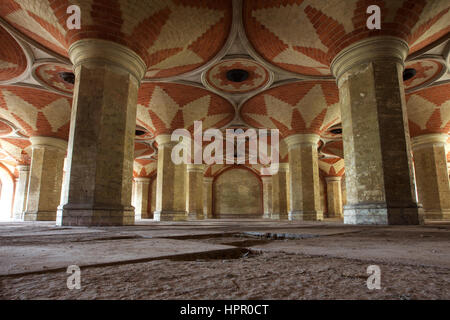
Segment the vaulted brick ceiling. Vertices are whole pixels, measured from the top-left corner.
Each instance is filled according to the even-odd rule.
[[[157,169],[157,160],[149,159],[137,159],[134,161],[133,172],[133,176],[136,177],[149,177],[155,174]]]
[[[385,35],[400,37],[409,43],[412,53],[422,48],[443,36],[450,31],[449,21],[450,17],[450,4],[448,0],[344,0],[329,0],[325,1],[309,0],[245,0],[244,7],[244,23],[247,35],[255,50],[266,60],[286,70],[307,75],[330,75],[329,65],[338,52],[349,45],[362,39],[374,36]],[[366,10],[369,5],[378,5],[381,9],[382,29],[373,31],[368,30],[366,26],[367,17]]]
[[[11,86],[0,86],[0,117],[9,121],[19,128],[23,134],[30,137],[35,136],[45,136],[59,138],[67,140],[69,132],[71,107],[71,99],[60,95],[41,90]]]
[[[432,133],[448,133],[450,129],[450,84],[444,84],[419,90],[406,96],[410,133],[412,137],[423,134]]]
[[[21,47],[7,31],[1,27],[0,28],[0,80],[1,81],[9,80],[21,75],[25,70],[27,66],[26,58]]]
[[[344,158],[343,144],[342,140],[338,140],[340,141],[332,141],[327,143],[321,148],[321,152],[328,155],[336,156],[342,158]]]
[[[298,133],[312,133],[319,134],[330,127],[340,122],[340,111],[338,89],[334,82],[326,81],[307,81],[284,85],[267,90],[248,100],[242,107],[240,111],[243,119],[251,126],[259,128],[263,128],[280,129],[280,134],[284,137]]]
[[[202,0],[84,0],[1,0],[0,5],[0,15],[13,26],[22,32],[60,55],[67,56],[67,51],[71,44],[81,39],[91,38],[111,40],[130,48],[140,55],[148,67],[147,77],[164,77],[178,74],[192,70],[204,64],[220,51],[223,46],[230,30],[232,13],[231,0],[212,1]],[[81,30],[68,30],[66,23],[68,16],[66,9],[71,5],[79,5],[82,13]]]
[[[23,139],[0,138],[0,158],[2,162],[10,165],[14,166],[22,164],[30,164],[31,156],[31,144],[27,139]]]
[[[228,124],[232,121],[235,115],[234,107],[225,99],[207,90],[200,88],[186,85],[169,83],[149,83],[141,86],[138,97],[137,115],[138,123],[156,135],[163,134],[171,134],[174,129],[183,128],[193,130],[194,120],[203,121],[203,131],[211,127],[219,128]]]
[[[343,175],[345,171],[344,164],[344,160],[341,158],[325,158],[319,160],[319,169],[323,172],[325,176],[334,176],[338,177]]]
[[[416,70],[416,75],[412,78],[404,82],[405,88],[413,90],[418,87],[422,85],[426,84],[434,80],[441,75],[444,65],[438,61],[434,59],[425,59],[418,61],[411,61],[405,64],[405,68],[408,68]]]

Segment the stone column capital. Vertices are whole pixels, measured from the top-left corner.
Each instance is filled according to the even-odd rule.
[[[329,177],[325,177],[325,179],[327,183],[330,182],[339,182],[343,179],[342,178],[341,176],[327,176]]]
[[[205,168],[205,165],[203,164],[187,164],[186,167],[188,172],[199,172],[203,173]]]
[[[339,86],[342,77],[346,72],[355,66],[377,60],[394,60],[403,66],[409,50],[408,44],[403,40],[399,38],[390,36],[378,36],[359,41],[347,47],[338,53],[331,63],[331,69],[333,74],[336,78]]]
[[[111,41],[96,39],[82,39],[72,44],[68,51],[69,56],[73,64],[75,70],[80,64],[91,63],[106,63],[125,70],[134,76],[139,83],[144,77],[147,67],[141,57],[132,50],[120,44]]]
[[[30,141],[32,145],[32,148],[47,147],[51,147],[59,149],[65,152],[67,151],[67,147],[68,145],[67,141],[60,139],[51,137],[47,137],[35,136],[34,137],[30,137]]]
[[[149,183],[151,179],[147,177],[137,177],[133,179],[135,180],[134,181],[138,183]]]
[[[288,149],[290,149],[298,145],[317,145],[320,139],[320,136],[316,134],[295,134],[285,138],[284,140],[288,147]],[[281,163],[280,166],[281,168]]]
[[[435,144],[443,144],[444,147],[446,147],[448,136],[446,133],[434,133],[430,134],[426,134],[418,136],[415,137],[411,139],[411,144],[413,151],[421,147],[427,146],[431,146]]]

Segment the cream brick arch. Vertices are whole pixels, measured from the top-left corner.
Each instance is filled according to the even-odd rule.
[[[134,161],[133,170],[133,176],[136,177],[149,177],[155,174],[157,169],[157,162],[156,160],[146,159],[137,159]]]
[[[6,138],[0,138],[0,161],[14,167],[18,165],[25,164],[30,164],[31,158],[31,144],[28,140],[24,139]]]
[[[285,137],[297,133],[314,133],[319,134],[330,127],[340,122],[340,110],[338,90],[336,86],[333,82],[323,81],[308,81],[284,85],[267,90],[250,99],[241,107],[240,112],[243,119],[251,126],[259,128],[266,128],[279,129],[282,136]]]
[[[270,0],[266,1],[252,0],[245,0],[244,5],[244,24],[247,36],[253,47],[261,57],[277,66],[289,71],[307,75],[319,76],[330,75],[329,65],[336,54],[349,45],[365,38],[377,36],[393,36],[401,38],[408,42],[411,48],[411,53],[421,49],[443,36],[450,31],[450,27],[448,23],[450,19],[449,4],[448,0],[435,0],[431,1],[421,0],[414,1],[408,0],[376,0],[372,1],[348,0],[329,0],[325,1],[309,0]],[[378,5],[381,9],[382,29],[372,31],[367,29],[366,24],[368,16],[365,11],[369,5]]]
[[[429,133],[449,133],[450,129],[450,98],[448,94],[450,91],[450,84],[444,84],[419,90],[406,96],[410,133],[412,137]]]
[[[60,55],[67,56],[67,49],[75,42],[82,39],[100,39],[112,41],[127,46],[141,56],[148,68],[147,77],[165,77],[180,74],[194,69],[206,63],[220,51],[224,45],[231,28],[232,0],[211,1],[201,0],[60,0],[3,0],[0,4],[0,16],[25,35],[37,41]],[[69,16],[65,10],[71,5],[77,5],[81,8],[82,17],[81,30],[68,30],[66,23]]]
[[[149,83],[142,86],[139,92],[137,112],[137,118],[138,124],[146,128],[156,136],[164,133],[171,134],[173,130],[180,128],[192,129],[195,120],[202,121],[203,129],[213,128],[220,128],[226,125],[233,120],[235,114],[234,107],[225,99],[204,89],[186,85],[166,83]]]
[[[344,159],[340,158],[324,158],[319,160],[319,168],[325,175],[326,176],[342,176],[345,172]]]
[[[45,136],[59,138],[67,140],[69,132],[71,108],[71,99],[60,95],[41,90],[29,88],[0,86],[0,116],[14,124],[17,128],[21,129],[21,132],[27,136]]]
[[[27,60],[25,55],[21,47],[16,41],[4,28],[0,27],[0,82],[10,80],[15,78],[23,74],[27,67]]]

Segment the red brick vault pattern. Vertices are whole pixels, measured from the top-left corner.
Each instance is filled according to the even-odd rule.
[[[325,158],[319,160],[319,167],[322,172],[328,177],[329,176],[342,176],[345,172],[344,164],[344,160],[340,158]]]
[[[339,141],[332,141],[327,143],[322,147],[320,151],[325,154],[326,154],[339,157],[344,159],[343,142],[342,140]]]
[[[234,107],[225,99],[207,90],[196,87],[186,85],[167,83],[146,83],[141,86],[138,97],[137,116],[137,123],[150,131],[156,136],[160,134],[171,134],[175,129],[182,128],[188,129],[192,132],[194,121],[202,121],[203,129],[223,127],[233,120],[235,113]]]
[[[267,90],[257,95],[246,102],[242,107],[240,111],[243,120],[251,126],[258,128],[279,129],[280,133],[283,138],[296,133],[313,133],[320,134],[325,130],[334,125],[340,122],[340,111],[338,90],[335,82],[319,81],[308,81],[289,84]]]
[[[0,81],[10,80],[22,74],[25,70],[27,66],[27,63],[25,55],[22,50],[22,49],[12,36],[5,30],[0,26]]]
[[[246,59],[234,59],[230,60],[221,61],[210,69],[206,74],[206,80],[209,85],[218,90],[233,93],[246,93],[260,88],[267,84],[269,77],[268,71],[258,63],[254,61]],[[247,71],[249,75],[245,81],[237,82],[232,82],[227,79],[227,72],[234,69],[239,69]]]
[[[60,95],[41,90],[28,88],[0,86],[0,117],[5,119],[11,122],[27,136],[45,136],[59,138],[67,140],[69,132],[71,107],[71,99]]]
[[[9,165],[14,166],[24,164],[30,164],[31,160],[31,144],[28,140],[22,139],[4,138],[0,138],[0,153],[1,161]]]
[[[450,4],[448,0],[331,0],[324,1],[311,0],[245,0],[244,7],[244,24],[248,38],[257,52],[265,59],[286,70],[308,75],[330,75],[329,65],[337,53],[349,45],[365,38],[382,35],[386,35],[399,37],[407,41],[411,48],[410,52],[415,52],[443,36],[450,31],[450,27],[448,23],[450,19]],[[378,5],[381,10],[382,30],[368,30],[366,26],[367,17],[366,10],[369,5]]]
[[[60,75],[60,73],[65,72],[72,72],[72,68],[69,66],[64,66],[52,64],[44,64],[36,68],[35,74],[39,81],[40,81],[54,89],[60,91],[64,93],[73,94],[74,85],[64,81],[63,80]]]
[[[202,65],[212,58],[223,46],[230,30],[232,13],[231,0],[211,1],[201,0],[43,0],[1,0],[0,5],[0,15],[12,25],[26,35],[65,57],[70,45],[81,39],[92,38],[110,40],[129,47],[142,57],[149,69],[146,77],[167,77],[192,70]],[[69,5],[77,5],[81,8],[82,17],[81,30],[68,30],[66,23],[69,16],[66,12]]]
[[[136,177],[149,177],[155,174],[157,170],[157,160],[149,159],[136,159],[134,162],[133,172],[133,176]]]
[[[450,90],[450,84],[444,84],[420,90],[406,96],[407,106],[407,110],[409,121],[409,127],[411,136],[413,137],[424,134],[433,133],[448,133],[450,130],[450,98],[449,94]]]
[[[405,68],[412,68],[416,70],[416,75],[412,78],[404,82],[405,88],[408,89],[413,89],[428,82],[435,80],[440,75],[443,68],[443,65],[439,62],[435,60],[431,59],[424,59],[426,60],[413,61],[406,63]]]

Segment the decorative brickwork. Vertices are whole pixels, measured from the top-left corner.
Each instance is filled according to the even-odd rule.
[[[252,98],[244,104],[241,110],[242,118],[251,126],[259,128],[263,128],[280,129],[280,134],[284,137],[298,133],[314,133],[319,134],[330,127],[340,122],[340,115],[338,90],[334,82],[320,81],[309,81],[289,84],[267,90]]]
[[[448,23],[450,19],[449,4],[448,0],[435,0],[431,1],[421,0],[329,0],[325,1],[307,0],[270,0],[266,1],[252,0],[246,0],[244,4],[244,23],[248,38],[255,49],[264,59],[286,70],[307,75],[330,75],[329,66],[331,61],[341,50],[358,41],[363,39],[382,35],[399,37],[408,42],[411,48],[410,53],[415,52],[443,36],[450,31],[450,27]],[[381,30],[369,30],[365,24],[369,16],[365,10],[371,5],[378,5],[381,10]]]
[[[147,77],[165,77],[180,74],[194,69],[202,65],[215,56],[224,45],[230,29],[232,12],[230,0],[217,1],[195,0],[148,0],[144,1],[110,0],[5,0],[0,3],[0,15],[21,32],[59,54],[66,56],[68,48],[78,40],[91,38],[109,40],[128,47],[141,56],[148,66]],[[78,5],[82,13],[81,29],[68,30],[66,23],[69,16],[66,11],[70,5]]]

